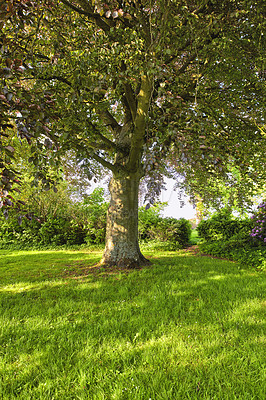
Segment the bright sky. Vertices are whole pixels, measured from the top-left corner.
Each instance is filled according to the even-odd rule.
[[[160,198],[160,202],[167,202],[168,206],[164,209],[162,213],[164,217],[173,217],[178,219],[180,218],[191,219],[196,217],[196,211],[190,203],[189,203],[187,198],[181,198],[184,200],[185,204],[181,209],[180,205],[180,201],[178,197],[178,192],[174,190],[175,179],[169,179],[165,178],[166,186],[167,190],[162,191]]]
[[[189,203],[187,198],[181,198],[186,203],[181,209],[180,202],[178,196],[178,192],[174,190],[175,180],[173,179],[165,178],[166,190],[162,190],[159,200],[161,202],[166,202],[169,204],[164,209],[161,214],[165,217],[173,217],[178,219],[180,218],[191,219],[196,217],[196,211],[190,203]],[[106,182],[102,181],[100,185],[96,183],[96,185],[92,184],[90,191],[90,193],[98,186],[102,187],[106,189],[107,187]]]

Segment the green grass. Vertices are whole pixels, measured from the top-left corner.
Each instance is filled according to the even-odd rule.
[[[195,245],[199,243],[201,239],[200,238],[196,229],[193,229],[191,233],[190,242],[191,245]]]
[[[264,399],[265,392],[264,377],[264,313],[263,306],[264,278],[261,272],[239,268],[238,264],[222,260],[193,256],[187,252],[167,253],[144,253],[152,258],[153,264],[143,269],[129,272],[113,271],[109,273],[102,269],[87,269],[100,259],[100,252],[70,251],[0,251],[0,399],[42,400],[91,399],[133,400],[206,399]],[[86,269],[96,272],[84,275]]]

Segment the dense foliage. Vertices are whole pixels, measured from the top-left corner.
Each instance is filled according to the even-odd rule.
[[[51,191],[47,192],[37,192],[32,189],[28,188],[27,196],[31,193],[26,204],[31,211],[27,216],[21,217],[21,213],[10,209],[8,218],[5,218],[3,212],[0,216],[0,248],[8,248],[53,247],[65,245],[69,246],[85,244],[90,245],[101,245],[105,242],[106,224],[106,214],[108,206],[104,194],[104,190],[99,188],[95,189],[92,194],[85,196],[81,202],[73,201],[69,198],[69,192],[64,184],[61,184],[57,193]],[[163,249],[177,249],[186,246],[189,242],[191,231],[191,227],[190,222],[184,219],[166,218],[160,217],[161,205],[156,205],[148,209],[141,207],[139,214],[139,236],[142,241],[146,242],[152,242],[163,243]]]
[[[179,219],[172,218],[168,217],[164,218],[160,215],[160,210],[163,205],[158,204],[148,209],[143,208],[145,207],[140,208],[139,215],[139,235],[140,239],[147,242],[151,240],[160,243],[164,243],[168,245],[168,249],[175,249],[185,247],[189,242],[191,234],[191,225],[189,221],[183,218]]]
[[[105,237],[106,213],[108,205],[104,199],[103,193],[103,189],[97,189],[90,195],[85,197],[83,201],[79,202],[72,200],[70,196],[71,192],[64,182],[58,188],[57,192],[50,191],[44,192],[40,190],[33,189],[30,185],[24,186],[23,196],[25,197],[25,203],[24,208],[31,211],[23,215],[16,210],[10,210],[7,218],[1,214],[0,237],[0,247],[19,247],[24,248],[35,247],[69,245],[79,245],[84,243],[95,244],[103,243]]]
[[[213,240],[226,240],[230,239],[236,235],[248,238],[252,225],[252,221],[249,219],[239,219],[234,217],[229,210],[225,208],[213,214],[210,218],[206,220],[202,220],[197,227],[197,230],[201,238],[205,239],[206,241]]]
[[[165,158],[174,165],[191,194],[200,193],[205,200],[221,196],[220,182],[226,182],[227,188],[237,188],[239,202],[252,189],[254,182],[262,183],[265,178],[265,169],[259,158],[266,152],[262,113],[263,95],[263,40],[264,22],[262,1],[172,1],[125,1],[43,0],[39,1],[9,0],[0,4],[1,47],[0,74],[0,150],[0,188],[4,206],[11,203],[8,192],[16,178],[16,172],[12,166],[12,158],[18,154],[9,142],[14,133],[28,141],[33,150],[31,159],[39,169],[39,175],[45,175],[47,163],[59,165],[59,158],[67,149],[72,149],[87,162],[89,176],[94,172],[90,162],[95,161],[113,172],[123,165],[128,171],[140,164],[143,173],[151,176],[153,190],[160,180],[153,178],[165,172]],[[216,185],[205,185],[215,179]],[[235,173],[241,178],[235,180]]]
[[[210,219],[201,221],[197,228],[199,235],[204,241],[199,245],[202,252],[219,257],[231,259],[240,262],[242,265],[253,266],[260,269],[266,267],[266,248],[261,228],[264,214],[264,203],[262,203],[257,214],[251,218],[241,219],[233,217],[228,210],[223,210],[214,214]],[[254,227],[254,218],[257,225]],[[256,237],[258,233],[261,238]]]

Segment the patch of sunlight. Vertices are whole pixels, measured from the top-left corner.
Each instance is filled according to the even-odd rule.
[[[39,256],[43,255],[56,254],[54,255],[61,254],[68,254],[77,255],[78,253],[82,253],[82,254],[86,253],[89,255],[93,254],[97,255],[102,253],[102,251],[100,250],[82,249],[80,250],[42,250],[44,251],[36,250],[23,250],[13,251],[9,253],[5,253],[3,257],[17,257],[33,255],[37,255]]]
[[[250,322],[254,322],[255,316],[258,312],[262,314],[265,310],[265,303],[263,300],[257,299],[250,299],[240,305],[232,311],[231,319],[234,320],[240,320],[244,319],[246,323]]]
[[[29,250],[20,250],[18,251],[13,251],[8,254],[4,254],[4,257],[18,257],[32,255],[38,255],[50,253],[55,252],[53,251],[47,251]]]
[[[103,342],[97,356],[105,358],[113,358],[115,354],[119,354],[126,358],[129,354],[133,354],[137,351],[141,351],[143,357],[147,357],[153,359],[154,357],[158,358],[162,357],[164,358],[172,353],[182,355],[182,358],[184,358],[196,350],[189,345],[189,338],[185,339],[171,335],[163,335],[158,338],[153,338],[146,341],[142,336],[142,332],[136,331],[135,335],[133,336],[131,340],[126,340],[122,339],[116,340],[110,339]],[[88,342],[86,346],[80,351],[78,355],[81,359],[89,356],[94,349],[91,342]]]
[[[6,363],[5,362],[0,370],[2,369],[6,373],[9,371],[14,371],[14,369],[19,371],[24,374],[36,368],[41,366],[41,359],[43,356],[43,352],[38,351],[34,351],[34,352],[30,354],[26,353],[22,353],[17,356],[14,360],[13,362]]]
[[[99,281],[90,281],[91,277],[89,276],[83,276],[85,277],[81,277],[81,280],[77,282],[79,283],[78,289],[81,290],[96,289],[100,289],[102,286],[103,282]],[[78,279],[73,278],[73,279],[78,280]],[[65,282],[64,282],[65,284],[67,283]]]
[[[266,343],[266,339],[264,335],[260,335],[262,336],[259,336],[255,338],[254,337],[253,343],[258,345],[262,345],[260,344],[265,345]]]
[[[136,332],[134,336],[131,341],[127,341],[123,343],[117,343],[116,346],[114,342],[106,345],[104,351],[113,351],[114,346],[121,349],[122,345],[126,349],[132,349],[137,348],[143,350],[155,350],[161,348],[161,349],[165,348],[169,349],[174,347],[175,351],[179,351],[183,352],[189,349],[187,343],[189,340],[189,336],[186,342],[186,338],[178,337],[175,334],[165,335],[156,338],[152,338],[148,340],[143,340],[142,332]]]
[[[192,279],[189,281],[185,282],[182,286],[184,287],[188,286],[189,287],[194,286],[207,285],[208,283],[209,278],[205,279],[197,279],[198,273],[197,273],[190,271],[189,274],[189,278],[194,278],[193,279],[193,282],[191,282]]]
[[[225,279],[225,275],[217,275],[215,276],[210,277],[207,279],[212,280],[224,280]]]
[[[32,283],[27,283],[23,282],[14,284],[7,285],[0,288],[0,292],[4,292],[19,293],[28,291],[33,290],[39,290],[44,288],[51,287],[61,286],[63,283],[63,281],[53,281],[49,282],[47,281],[44,283],[38,283],[40,284]]]

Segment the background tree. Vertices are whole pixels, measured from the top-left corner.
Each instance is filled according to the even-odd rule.
[[[7,217],[9,207],[19,209],[23,206],[23,202],[17,200],[13,193],[18,192],[21,185],[20,178],[20,172],[15,167],[21,156],[20,151],[24,149],[23,145],[20,149],[13,146],[13,142],[14,136],[31,144],[32,144],[32,138],[37,135],[33,127],[29,130],[23,122],[23,116],[27,115],[28,118],[33,120],[39,117],[40,107],[32,107],[32,101],[34,96],[32,90],[32,86],[25,82],[23,76],[25,69],[23,62],[27,57],[28,53],[28,47],[21,45],[21,37],[25,32],[24,28],[28,25],[34,24],[36,15],[40,12],[43,6],[40,2],[24,0],[0,1],[0,26],[1,30],[0,39],[1,58],[0,59],[0,209],[2,206]],[[55,177],[48,176],[47,171],[47,166],[42,168],[36,169],[35,179],[43,180],[47,186],[53,183]],[[44,161],[47,156],[43,153]],[[45,4],[49,9],[49,3]],[[34,152],[34,146],[31,151]]]
[[[184,177],[183,184],[190,194],[196,193],[206,197],[206,181],[232,181],[231,170],[236,167],[247,192],[265,179],[265,138],[262,127],[263,73],[262,49],[263,7],[262,1],[199,1],[153,1],[137,0],[127,1],[47,0],[36,3],[32,1],[22,2],[30,8],[23,24],[11,15],[5,22],[3,31],[5,36],[15,41],[22,62],[16,99],[3,100],[12,112],[19,107],[18,130],[30,136],[33,163],[45,172],[45,164],[59,165],[61,156],[71,150],[90,167],[94,161],[113,173],[109,187],[111,198],[107,219],[106,246],[102,262],[109,265],[115,264],[133,267],[146,262],[139,249],[138,242],[138,190],[140,180],[147,175],[151,176],[150,186],[156,192],[169,163],[175,166],[176,172]]]

